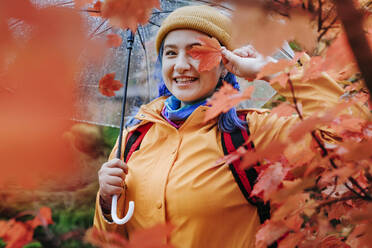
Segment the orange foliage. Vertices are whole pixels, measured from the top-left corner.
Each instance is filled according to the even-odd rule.
[[[191,49],[187,51],[188,54],[195,59],[201,60],[200,61],[198,68],[199,73],[200,72],[212,70],[212,69],[220,64],[222,58],[221,51],[221,47],[218,41],[218,40],[213,37],[212,38],[206,37],[199,37],[199,38],[202,42],[203,45],[194,45]]]
[[[292,115],[296,113],[294,106],[286,102],[282,103],[276,107],[275,107],[270,111],[270,115],[274,115],[275,114],[279,117],[287,117]]]
[[[92,0],[74,0],[75,4],[75,8],[79,8],[79,9],[87,5],[92,3],[94,1]]]
[[[0,12],[0,24],[8,24],[0,27],[5,29],[5,34],[13,34],[5,40],[1,39],[0,46],[0,106],[0,135],[2,139],[0,147],[0,188],[10,183],[30,187],[34,187],[47,179],[62,179],[68,177],[70,173],[78,173],[79,169],[72,164],[72,154],[67,143],[63,138],[63,134],[71,125],[69,119],[73,116],[76,73],[80,70],[79,57],[83,49],[91,45],[83,31],[83,24],[79,13],[68,8],[60,7],[53,7],[37,8],[28,1],[24,0],[16,1],[4,0]],[[21,42],[17,38],[16,31],[8,25],[9,18],[18,18],[25,23],[20,25],[20,29],[25,25],[29,25],[32,29]],[[88,51],[93,55],[93,51]]]
[[[219,90],[213,94],[212,98],[208,100],[207,105],[208,103],[211,107],[207,109],[204,120],[205,122],[212,119],[216,117],[221,113],[226,112],[233,107],[243,100],[249,99],[254,90],[254,86],[249,87],[242,93],[235,89],[234,89],[232,85],[225,82]]]
[[[146,24],[148,22],[151,12],[152,8],[160,8],[160,4],[159,0],[144,0],[140,1],[124,0],[107,0],[102,3],[101,10],[101,16],[109,19],[110,23],[114,26],[124,29],[131,29],[132,32],[135,33],[139,24],[142,25]]]
[[[287,173],[288,172],[288,168],[283,168],[283,166],[279,163],[275,163],[262,170],[257,179],[257,183],[255,184],[253,189],[251,193],[252,196],[258,196],[264,200],[266,202],[268,201],[270,194],[271,194],[276,191],[281,184]]]
[[[123,247],[132,248],[170,248],[173,246],[166,244],[166,240],[174,228],[169,224],[160,224],[151,228],[143,230],[136,231],[131,237],[130,241],[127,240],[120,235],[114,232],[109,232],[92,228],[87,231],[85,238],[85,240],[94,245],[101,248],[119,248]]]
[[[101,1],[97,1],[93,6],[92,8],[88,8],[89,14],[92,16],[101,16],[102,1],[101,3]]]
[[[310,50],[315,47],[316,35],[312,27],[310,18],[307,13],[302,12],[299,10],[293,10],[290,14],[290,19],[284,19],[265,10],[260,6],[255,5],[251,2],[238,1],[236,10],[233,16],[233,33],[232,40],[237,48],[238,47],[248,44],[252,44],[258,51],[264,55],[270,55],[283,45],[283,42],[287,40],[296,40],[306,48]],[[249,24],[249,28],[247,28],[247,24]]]
[[[274,222],[266,221],[259,230],[256,235],[256,240],[255,247],[260,248],[265,248],[270,245],[284,235],[290,229],[282,222]]]
[[[32,241],[35,228],[41,225],[46,226],[53,223],[51,219],[51,210],[47,207],[42,207],[35,218],[26,222],[20,222],[13,219],[6,221],[0,221],[0,238],[7,244],[5,248],[17,248],[22,247]]]
[[[115,76],[115,73],[109,73],[100,79],[99,84],[99,89],[100,93],[108,97],[115,96],[115,91],[119,90],[124,85],[118,80],[114,80]]]
[[[119,35],[115,34],[109,34],[106,36],[107,40],[106,44],[110,47],[118,47],[120,46],[122,42],[122,38]]]

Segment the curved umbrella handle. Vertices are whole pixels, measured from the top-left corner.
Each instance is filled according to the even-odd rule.
[[[113,222],[120,225],[124,224],[129,221],[133,214],[134,210],[134,202],[132,201],[129,202],[129,206],[128,211],[124,218],[120,219],[118,218],[117,213],[117,202],[118,196],[116,195],[114,195],[112,199],[111,211],[111,215]]]

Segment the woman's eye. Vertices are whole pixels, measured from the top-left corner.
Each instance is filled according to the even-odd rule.
[[[171,50],[167,51],[165,53],[166,56],[171,56],[176,55],[176,52],[175,52]]]

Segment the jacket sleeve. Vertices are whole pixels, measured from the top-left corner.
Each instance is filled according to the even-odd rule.
[[[321,77],[304,82],[300,80],[303,72],[303,68],[299,67],[298,74],[291,76],[291,80],[297,101],[302,104],[302,113],[304,117],[321,112],[328,108],[332,107],[339,103],[344,92],[342,88],[338,85],[336,81],[329,77],[326,73],[322,73]],[[288,140],[289,131],[294,124],[300,121],[298,116],[284,117],[279,117],[275,115],[269,115],[269,111],[258,110],[248,112],[247,119],[254,144],[258,149],[266,147],[271,141],[276,140],[284,141]],[[369,115],[368,109],[364,106],[355,103],[354,105],[344,110],[344,113],[351,114],[356,117],[367,119]],[[271,86],[275,89],[290,102],[293,103],[293,98],[290,86],[288,85],[284,88],[277,83],[275,83]],[[311,141],[311,135],[305,135],[303,140],[304,144]],[[300,59],[303,63],[310,58],[306,55]],[[263,133],[261,128],[265,126],[269,127]],[[331,134],[332,130],[322,129]]]
[[[127,232],[126,233],[125,225],[118,225],[113,222],[112,221],[111,216],[112,215],[103,213],[100,203],[99,198],[99,192],[98,190],[96,197],[95,212],[93,226],[98,229],[101,230],[112,232],[116,232],[122,234],[126,236]],[[122,194],[118,197],[118,203],[117,208],[118,212],[117,214],[119,218],[123,218],[125,213],[126,213],[125,204],[125,189]],[[118,145],[118,140],[112,150],[108,160],[114,159],[116,157],[116,153]],[[127,131],[124,131],[123,136],[123,140],[126,140]],[[122,146],[122,155],[124,150]]]

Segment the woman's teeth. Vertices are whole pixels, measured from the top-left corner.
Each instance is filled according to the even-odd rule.
[[[176,83],[191,83],[197,80],[197,78],[175,78]]]

